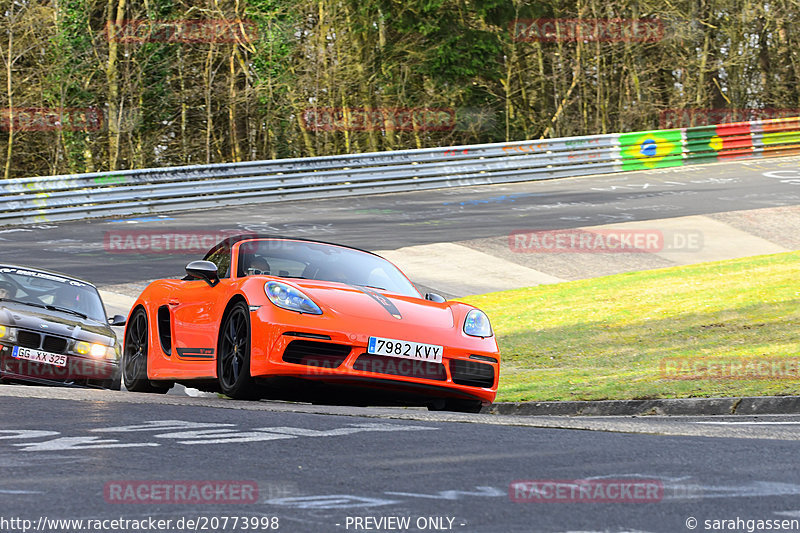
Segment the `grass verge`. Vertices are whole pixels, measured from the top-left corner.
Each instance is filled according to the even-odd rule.
[[[502,353],[500,388],[497,401],[632,399],[800,394],[800,252],[780,254],[629,273],[468,297],[463,300],[484,310],[490,316]]]

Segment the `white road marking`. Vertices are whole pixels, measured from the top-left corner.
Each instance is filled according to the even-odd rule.
[[[175,439],[179,439],[180,444],[186,444],[190,445],[199,444],[210,444],[241,443],[296,438],[295,436],[289,435],[284,435],[259,431],[246,431],[242,432],[226,429],[212,429],[210,430],[203,430],[176,432],[155,435],[156,438]]]
[[[235,429],[235,424],[208,423],[176,420],[157,420],[132,425],[90,429],[89,432],[112,433],[162,432],[153,436],[158,439],[171,439],[185,445],[208,444],[228,444],[290,439],[302,437],[328,437],[348,435],[365,432],[384,432],[434,430],[438,428],[416,425],[381,423],[359,423],[328,430],[316,430],[304,428],[279,426],[258,428],[241,431]],[[87,437],[60,437],[41,442],[12,444],[26,451],[44,451],[101,448],[153,447],[162,445],[157,442],[131,443],[121,443],[115,439],[103,439],[97,435]],[[33,439],[58,435],[59,432],[36,430],[2,430],[10,435],[1,438],[12,438]]]
[[[208,423],[177,420],[155,420],[145,422],[140,424],[102,428],[91,429],[90,432],[126,432],[149,431],[162,431],[167,430],[217,428],[230,427],[234,427],[236,424],[228,423]]]
[[[492,497],[508,497],[508,490],[502,490],[488,486],[477,486],[475,491],[451,490],[440,491],[434,494],[413,493],[386,491],[385,494],[399,496],[406,496],[408,497],[441,500],[459,500],[463,496]]]
[[[800,495],[800,485],[786,483],[758,481],[744,485],[728,486],[700,485],[698,488],[699,494],[694,497],[703,499],[716,498],[751,498],[759,496],[771,496]]]
[[[392,500],[341,494],[331,494],[327,495],[321,495],[301,497],[279,498],[265,501],[266,504],[284,506],[299,509],[337,509],[359,507],[374,507],[395,504],[400,502],[396,500]]]
[[[368,507],[396,504],[410,504],[409,498],[419,498],[454,501],[472,497],[508,497],[508,489],[486,486],[478,486],[473,491],[455,490],[444,490],[431,494],[386,491],[382,494],[405,497],[398,500],[389,500],[353,495],[337,494],[316,495],[297,497],[270,499],[263,503],[302,509],[332,509]],[[660,479],[664,481],[664,500],[674,500],[722,498],[749,498],[761,496],[783,496],[800,494],[800,485],[784,483],[758,481],[740,485],[725,486],[701,485],[691,486],[691,496],[686,495],[676,496],[669,490],[675,487],[670,480],[680,480],[684,478],[661,478],[657,476],[641,476],[651,479]],[[792,517],[794,512],[800,517],[800,511],[787,511],[780,514]],[[601,476],[596,479],[612,476]]]
[[[282,433],[291,435],[311,437],[340,436],[363,432],[384,432],[428,430],[434,430],[434,428],[424,426],[402,425],[383,423],[362,423],[360,424],[353,424],[349,427],[339,428],[331,430],[316,430],[303,428],[283,427],[273,427],[257,428],[256,431],[265,431],[275,433]]]
[[[0,430],[0,440],[7,439],[15,439],[19,438],[24,439],[31,439],[52,436],[58,435],[60,433],[55,431],[35,430]]]
[[[47,451],[85,449],[120,448],[143,447],[159,446],[159,443],[121,443],[115,439],[102,439],[99,437],[62,437],[39,443],[16,443],[12,445],[19,447],[24,451]]]

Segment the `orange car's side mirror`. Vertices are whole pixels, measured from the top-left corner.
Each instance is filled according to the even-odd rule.
[[[188,264],[185,269],[190,279],[202,279],[212,287],[219,283],[219,278],[216,265],[210,261],[198,260]]]

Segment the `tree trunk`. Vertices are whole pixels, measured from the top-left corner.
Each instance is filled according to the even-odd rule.
[[[119,156],[119,146],[121,134],[120,129],[120,116],[121,110],[118,65],[119,46],[118,39],[118,33],[124,23],[126,0],[119,0],[114,10],[114,0],[108,0],[107,26],[109,41],[109,48],[106,72],[108,88],[108,170],[116,170]]]
[[[12,1],[10,9],[8,20],[11,26],[8,33],[8,47],[6,61],[6,87],[8,103],[8,119],[9,129],[8,133],[7,154],[4,169],[4,179],[9,179],[13,152],[13,146],[15,129],[14,120],[14,105],[12,80],[13,68],[13,49],[14,43],[13,39],[14,33],[13,28],[14,14],[13,10],[14,4]]]

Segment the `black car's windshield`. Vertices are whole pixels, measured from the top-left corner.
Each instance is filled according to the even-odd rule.
[[[328,244],[274,239],[261,239],[242,243],[239,249],[239,276],[263,274],[289,278],[299,278],[339,282],[351,285],[375,288],[414,297],[420,297],[419,293],[404,275],[391,263],[375,255],[361,251]]]
[[[13,267],[0,267],[0,300],[12,301],[49,309],[71,313],[77,316],[86,317],[99,321],[105,321],[105,314],[102,302],[96,289],[89,284],[76,280],[44,272]]]

